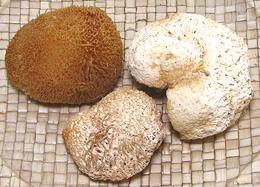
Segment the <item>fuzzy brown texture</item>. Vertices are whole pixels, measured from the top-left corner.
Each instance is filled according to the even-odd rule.
[[[119,33],[117,32],[116,27],[110,18],[101,9],[94,7],[76,7],[74,6],[43,14],[22,27],[16,34],[10,43],[5,58],[8,77],[12,85],[23,91],[32,98],[41,102],[48,103],[80,104],[94,101],[104,95],[114,87],[122,70],[122,45]]]
[[[94,180],[101,180],[118,181],[127,179],[143,170],[148,164],[154,152],[161,144],[165,135],[165,127],[160,119],[160,114],[156,108],[156,105],[152,98],[143,92],[126,88],[120,88],[105,97],[95,105],[88,109],[77,114],[69,120],[67,126],[63,131],[64,141],[69,152],[80,170]]]

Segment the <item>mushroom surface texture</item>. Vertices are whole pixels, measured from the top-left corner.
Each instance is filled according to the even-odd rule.
[[[201,139],[222,132],[228,127],[234,124],[239,118],[243,110],[249,105],[253,92],[250,80],[248,59],[247,54],[247,47],[242,38],[228,28],[212,20],[196,14],[176,14],[174,16],[161,20],[149,24],[137,33],[129,49],[129,57],[128,66],[133,76],[137,81],[151,87],[162,88],[167,88],[167,109],[168,115],[174,129],[180,133],[182,139]]]
[[[67,125],[63,132],[63,137],[68,151],[79,168],[84,173],[94,180],[117,181],[127,179],[143,170],[149,163],[154,152],[161,144],[165,136],[165,127],[161,121],[161,115],[156,108],[156,104],[151,97],[141,91],[135,90],[128,88],[120,88],[109,94],[95,105],[88,109],[75,115],[69,120]]]
[[[46,103],[53,103],[76,104],[87,103],[95,101],[110,91],[117,82],[122,70],[122,45],[119,33],[116,29],[116,27],[112,21],[103,10],[93,7],[80,7],[72,6],[45,13],[25,25],[19,30],[11,41],[6,52],[5,58],[8,77],[12,85],[25,93],[35,100]]]

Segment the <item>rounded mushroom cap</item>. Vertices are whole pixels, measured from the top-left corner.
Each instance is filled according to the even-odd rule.
[[[160,113],[156,110],[156,105],[152,98],[147,95],[143,92],[126,88],[120,88],[105,97],[98,103],[91,108],[79,113],[70,119],[63,133],[64,140],[68,151],[79,168],[82,172],[87,174],[91,178],[95,180],[104,180],[117,181],[127,179],[143,170],[149,163],[152,155],[162,142],[165,135],[165,128],[160,119]]]
[[[152,87],[163,88],[168,87],[167,94],[168,101],[167,104],[168,115],[174,129],[180,132],[182,139],[195,139],[207,137],[223,131],[229,126],[235,123],[252,98],[252,88],[249,75],[247,53],[247,47],[242,38],[238,37],[235,33],[226,27],[202,16],[194,14],[180,14],[169,18],[152,23],[141,30],[137,35],[130,48],[129,61],[128,65],[133,76],[140,82]]]
[[[77,104],[91,102],[99,98],[112,89],[121,73],[122,69],[122,46],[120,36],[115,26],[110,18],[101,9],[93,7],[76,7],[74,6],[43,14],[22,27],[16,34],[10,43],[6,53],[6,66],[9,80],[14,86],[23,91],[32,98],[41,102],[52,103],[58,103]]]

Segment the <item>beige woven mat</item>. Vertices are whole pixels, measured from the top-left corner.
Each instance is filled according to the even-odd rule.
[[[45,0],[12,0],[8,7],[1,7],[0,18],[0,143],[0,186],[117,186],[240,186],[260,186],[260,74],[259,66],[260,40],[260,19],[259,15],[260,1],[246,0],[127,0],[110,0],[84,1],[55,0],[51,1]],[[5,50],[9,41],[21,26],[45,11],[68,6],[72,4],[77,5],[92,5],[103,8],[116,23],[121,35],[125,51],[125,60],[127,60],[128,48],[134,36],[136,30],[141,28],[149,22],[163,18],[176,12],[191,12],[205,15],[222,23],[234,30],[248,42],[249,51],[251,76],[255,92],[250,107],[238,124],[229,129],[224,133],[200,141],[182,142],[176,133],[171,128],[165,112],[166,102],[165,98],[159,96],[155,97],[159,108],[163,113],[163,121],[168,128],[168,132],[163,144],[154,156],[149,167],[139,175],[121,183],[100,183],[92,181],[86,176],[80,173],[66,152],[61,134],[68,117],[89,106],[74,107],[42,105],[31,100],[8,84],[4,62]],[[126,68],[117,86],[137,86]]]

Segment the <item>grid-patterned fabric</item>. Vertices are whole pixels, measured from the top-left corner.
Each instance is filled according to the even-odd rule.
[[[51,0],[12,0],[8,7],[1,7],[0,18],[0,142],[0,186],[76,186],[191,186],[252,186],[252,184],[260,184],[260,74],[259,66],[260,38],[260,16],[260,1],[246,0],[107,0],[87,1]],[[202,14],[226,25],[235,31],[246,40],[249,48],[250,70],[254,91],[254,97],[248,110],[237,125],[230,128],[225,132],[200,141],[185,142],[180,140],[178,135],[171,127],[166,115],[166,100],[163,94],[159,94],[136,83],[131,77],[126,67],[117,86],[132,86],[147,90],[153,95],[157,102],[158,107],[163,113],[162,119],[168,130],[163,144],[153,157],[149,166],[140,174],[127,181],[116,183],[94,182],[78,171],[72,160],[66,151],[61,134],[68,117],[89,106],[76,107],[43,105],[31,100],[22,93],[13,88],[8,82],[6,75],[4,59],[7,46],[9,41],[20,27],[41,13],[70,5],[76,5],[95,6],[103,8],[115,22],[121,35],[125,53],[125,60],[127,62],[128,48],[136,32],[149,22],[163,18],[177,12],[188,12]]]

